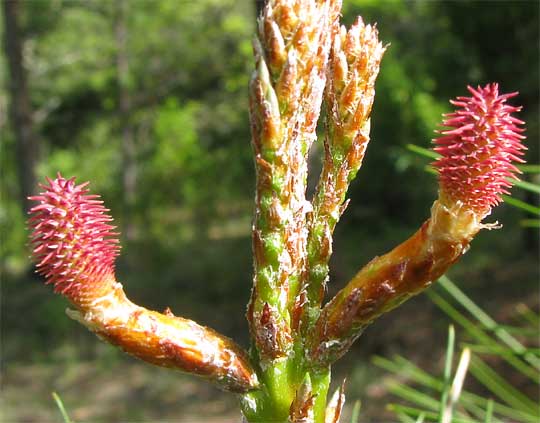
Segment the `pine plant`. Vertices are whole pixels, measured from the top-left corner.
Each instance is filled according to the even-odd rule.
[[[386,47],[379,41],[377,29],[358,18],[349,29],[339,25],[341,0],[269,0],[260,16],[254,46],[255,69],[249,87],[251,131],[256,173],[255,208],[252,233],[254,262],[253,287],[247,313],[252,342],[249,352],[222,335],[191,320],[176,316],[168,309],[161,314],[131,303],[114,274],[114,262],[119,250],[116,232],[100,199],[70,178],[48,179],[30,212],[31,240],[38,271],[75,307],[67,313],[102,339],[149,363],[202,376],[226,390],[237,394],[242,412],[247,422],[338,422],[345,399],[343,386],[328,399],[331,365],[345,354],[367,325],[435,281],[468,250],[472,238],[483,228],[492,228],[496,225],[482,223],[510,186],[517,170],[512,163],[522,161],[522,122],[512,115],[520,109],[505,102],[515,94],[499,94],[497,83],[470,89],[471,97],[457,97],[455,112],[446,116],[435,149],[441,156],[434,164],[439,171],[439,196],[432,206],[430,218],[407,240],[383,256],[374,258],[333,298],[324,304],[334,228],[347,205],[346,190],[360,168],[370,137],[370,115],[375,93],[375,82]],[[314,140],[323,102],[325,124],[323,166],[316,191],[312,199],[306,197],[309,152]]]

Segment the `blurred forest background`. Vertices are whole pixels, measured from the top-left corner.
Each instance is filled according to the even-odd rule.
[[[2,1],[3,53],[0,57],[1,203],[0,208],[2,305],[2,398],[0,420],[8,422],[57,422],[60,416],[49,394],[57,390],[75,421],[238,421],[234,398],[192,378],[141,363],[104,344],[64,313],[67,303],[40,282],[28,260],[25,198],[46,175],[77,176],[78,182],[91,181],[91,189],[102,195],[122,234],[122,254],[117,263],[117,276],[134,302],[160,310],[168,306],[176,313],[213,327],[247,345],[247,325],[243,315],[250,291],[252,270],[250,230],[254,181],[248,117],[247,85],[252,68],[251,42],[258,4],[256,0],[83,0]],[[498,81],[503,92],[520,91],[515,103],[525,106],[519,117],[527,122],[528,162],[538,163],[539,1],[450,1],[344,0],[343,22],[349,24],[359,13],[368,22],[377,22],[381,40],[391,44],[383,59],[372,118],[372,140],[363,166],[349,193],[352,200],[337,230],[329,291],[334,292],[371,258],[386,251],[411,234],[427,216],[436,194],[436,179],[425,171],[426,160],[407,150],[408,143],[428,147],[442,113],[449,111],[449,98],[467,94],[466,86]],[[451,273],[469,295],[498,319],[505,319],[516,302],[538,307],[538,229],[522,227],[523,212],[503,204],[489,220],[505,223],[501,230],[482,232],[462,261]],[[382,373],[368,362],[373,353],[388,355],[396,351],[428,369],[440,368],[448,321],[424,295],[375,322],[335,371],[338,376],[348,374],[348,399],[363,399],[362,421],[384,421],[387,398],[380,382]],[[321,145],[313,150],[311,186],[316,184]],[[538,199],[521,191],[514,194],[526,202],[538,204]]]

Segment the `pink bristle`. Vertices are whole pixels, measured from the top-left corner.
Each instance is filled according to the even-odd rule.
[[[441,136],[433,141],[436,146],[434,150],[442,155],[433,164],[439,171],[439,178],[441,193],[445,199],[451,202],[461,201],[464,206],[483,216],[489,214],[491,208],[502,201],[501,195],[507,193],[512,184],[508,179],[517,179],[516,175],[519,171],[512,162],[523,162],[521,157],[526,149],[521,142],[525,137],[521,134],[524,130],[521,126],[523,122],[510,114],[520,111],[522,107],[516,107],[506,104],[506,100],[517,95],[517,93],[499,95],[497,83],[476,88],[468,87],[473,97],[459,97],[451,103],[459,108],[455,112],[446,114],[442,125],[448,129],[440,131]]]
[[[119,251],[117,233],[113,232],[115,227],[107,223],[113,219],[105,213],[109,211],[103,207],[98,195],[88,194],[87,183],[76,185],[73,179],[64,179],[59,173],[56,179],[47,178],[48,185],[40,185],[44,190],[40,195],[29,198],[40,203],[30,210],[29,226],[32,230],[31,241],[33,248],[33,256],[38,272],[46,277],[46,283],[54,285],[55,291],[61,293],[75,301],[79,296],[86,297],[97,287],[114,279],[114,263]]]

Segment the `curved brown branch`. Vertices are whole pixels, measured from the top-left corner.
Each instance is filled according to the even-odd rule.
[[[355,277],[324,307],[316,324],[309,348],[309,353],[315,366],[326,366],[341,357],[361,334],[365,327],[382,314],[396,307],[409,298],[426,288],[439,277],[468,250],[469,243],[477,232],[483,227],[475,213],[462,207],[461,202],[449,207],[436,200],[432,208],[432,215],[413,236],[385,255],[375,258],[357,273]]]
[[[168,309],[162,314],[134,304],[126,297],[121,284],[112,281],[110,291],[103,296],[94,300],[83,309],[77,310],[67,310],[68,315],[86,326],[102,339],[120,348],[127,353],[152,364],[163,367],[171,368],[198,375],[216,383],[225,390],[235,392],[246,392],[257,387],[258,383],[256,376],[243,349],[231,340],[206,327],[202,326],[191,320],[175,316]]]

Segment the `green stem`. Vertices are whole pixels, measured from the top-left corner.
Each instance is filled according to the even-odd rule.
[[[312,407],[314,423],[324,423],[325,419],[327,398],[331,376],[330,368],[309,372],[304,370],[298,371],[303,365],[291,359],[280,361],[273,361],[269,367],[262,371],[261,382],[261,389],[244,394],[240,399],[241,409],[247,421],[251,423],[288,423],[291,407],[297,392],[307,375],[311,383],[311,390],[314,400]]]
[[[331,376],[330,368],[328,368],[321,372],[315,373],[311,373],[313,392],[315,396],[315,401],[313,409],[314,411],[314,423],[325,423],[325,416],[327,399],[328,391],[330,386]]]

